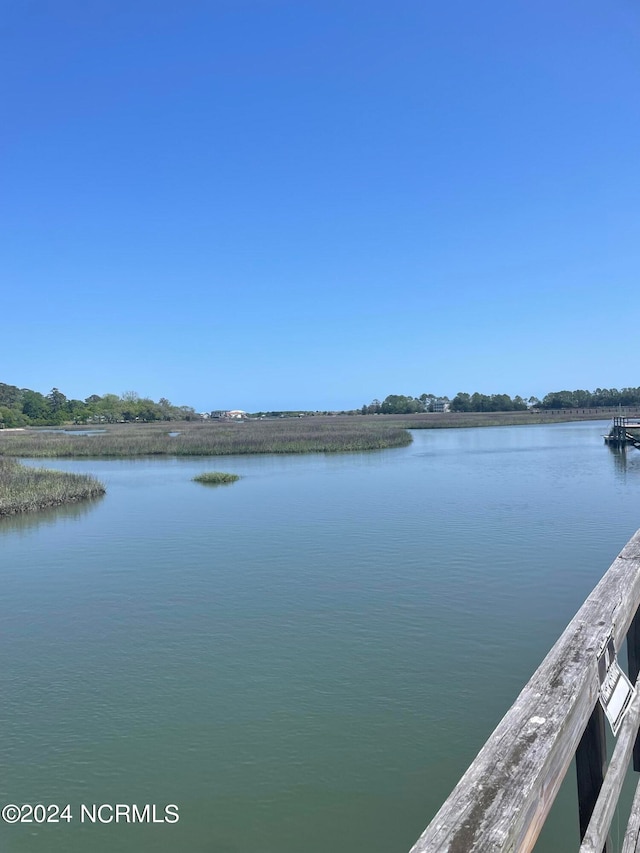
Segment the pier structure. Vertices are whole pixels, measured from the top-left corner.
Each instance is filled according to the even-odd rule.
[[[615,416],[609,434],[604,437],[607,444],[618,447],[625,447],[630,444],[640,450],[640,418],[636,417],[635,418]]]
[[[410,853],[528,853],[532,850],[564,778],[575,757],[578,795],[576,850],[582,853],[611,853],[609,832],[629,763],[640,772],[640,684],[636,684],[640,670],[640,530],[630,540],[599,582],[496,728],[445,803],[413,847]],[[640,783],[634,796],[621,853],[640,853]],[[616,653],[627,639],[628,675],[620,668]],[[607,756],[606,726],[611,724],[616,740],[611,756]]]

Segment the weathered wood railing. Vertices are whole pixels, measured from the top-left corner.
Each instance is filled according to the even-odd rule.
[[[598,655],[612,631],[616,651],[627,637],[629,677],[635,685],[640,667],[640,531],[636,533],[612,564],[506,714],[443,806],[414,846],[410,853],[525,853],[532,849],[575,754],[578,782],[580,853],[599,853],[610,850],[606,839],[632,752],[635,770],[640,770],[640,749],[636,741],[640,718],[640,689],[634,696],[621,726],[607,771],[604,712],[599,701]],[[640,852],[640,785],[635,796],[622,853]]]

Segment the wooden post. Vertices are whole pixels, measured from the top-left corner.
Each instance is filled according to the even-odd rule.
[[[635,685],[640,673],[640,607],[636,612],[629,627],[627,635],[628,668],[630,681]],[[640,734],[636,739],[633,752],[633,767],[636,772],[640,772]]]
[[[580,834],[580,840],[583,840],[604,780],[606,769],[606,736],[604,712],[598,700],[595,706],[577,749],[576,754],[576,761]],[[608,840],[603,849],[603,853],[610,853],[610,846]]]

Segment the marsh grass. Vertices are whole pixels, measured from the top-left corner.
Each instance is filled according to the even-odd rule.
[[[240,476],[235,474],[213,471],[215,472],[205,472],[192,478],[196,482],[208,485],[212,485],[229,484],[235,482],[240,479]]]
[[[11,459],[0,458],[0,516],[33,511],[96,497],[105,493],[105,488],[99,481],[89,475],[81,475],[39,468],[28,468]]]
[[[372,415],[362,416],[363,420],[382,419],[387,425],[409,429],[434,429],[471,428],[497,426],[512,426],[595,420],[605,420],[618,413],[616,409],[604,410],[568,410],[560,411],[556,410],[550,411],[487,412],[465,412],[423,413],[400,415]]]
[[[217,456],[228,455],[363,451],[405,446],[413,440],[407,430],[377,417],[368,421],[364,418],[344,416],[226,422],[184,423],[179,426],[180,434],[170,436],[166,424],[127,424],[107,425],[105,433],[98,435],[68,435],[61,432],[40,432],[28,429],[23,432],[7,433],[0,431],[0,455],[35,458],[60,457],[100,457],[171,456]]]
[[[412,441],[408,429],[466,428],[496,426],[526,425],[581,420],[606,419],[612,413],[602,409],[579,411],[480,413],[423,413],[406,415],[326,416],[239,421],[209,421],[202,423],[185,422],[178,424],[155,423],[101,424],[102,434],[66,434],[61,431],[43,432],[28,428],[18,433],[0,429],[0,456],[43,458],[69,457],[206,456],[323,452],[327,453],[364,451],[406,446]]]

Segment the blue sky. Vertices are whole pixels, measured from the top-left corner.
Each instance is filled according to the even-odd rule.
[[[637,331],[640,314],[640,109],[640,12],[633,0],[535,0],[451,0],[445,4],[423,0],[207,0],[27,0],[4,7],[0,24],[3,131],[0,141],[0,267],[2,278],[0,381],[46,392],[55,385],[71,398],[127,390],[203,409],[343,409],[391,394],[519,393],[526,397],[560,389],[639,386]]]

